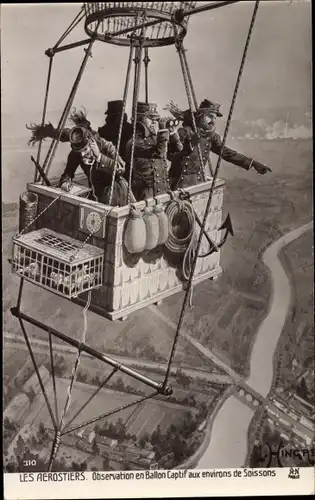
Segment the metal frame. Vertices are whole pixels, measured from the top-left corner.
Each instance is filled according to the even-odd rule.
[[[50,334],[76,348],[94,357],[121,372],[126,374],[152,388],[156,390],[160,394],[167,396],[170,396],[173,392],[171,387],[162,383],[158,383],[130,368],[116,361],[107,355],[99,353],[98,351],[87,345],[80,342],[57,330],[23,313],[20,309],[20,305],[22,297],[24,281],[21,277],[21,282],[17,306],[11,308],[10,310],[13,316],[17,318],[21,321],[25,321],[30,324],[45,331]]]

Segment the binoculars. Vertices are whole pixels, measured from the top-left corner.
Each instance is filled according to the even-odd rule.
[[[179,122],[179,120],[171,118],[167,120],[166,119],[165,125],[166,128],[169,128],[178,126]],[[165,119],[162,118],[161,121],[162,123]]]

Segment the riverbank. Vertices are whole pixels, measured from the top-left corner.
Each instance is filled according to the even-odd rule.
[[[273,375],[273,364],[274,354],[286,320],[291,301],[291,291],[289,279],[282,265],[278,255],[283,247],[313,227],[311,222],[284,235],[266,249],[263,255],[263,261],[272,276],[272,293],[267,315],[260,326],[256,338],[251,355],[250,372],[247,382],[251,387],[261,394],[266,397],[272,387]],[[198,463],[198,468],[228,467],[241,467],[246,462],[248,447],[248,428],[255,412],[232,396],[225,401],[217,415],[212,428],[212,436],[208,447]],[[234,421],[231,426],[231,417]]]

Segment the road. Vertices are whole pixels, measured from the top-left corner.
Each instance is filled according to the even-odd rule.
[[[247,385],[264,399],[268,394],[272,386],[273,374],[273,357],[289,308],[291,297],[291,285],[279,259],[278,254],[283,247],[313,227],[311,222],[283,236],[267,248],[263,255],[263,260],[271,273],[273,285],[273,292],[268,314],[258,330],[251,356],[251,370]],[[212,428],[210,445],[196,467],[203,469],[223,467],[242,467],[246,459],[248,444],[248,428],[255,412],[244,405],[233,395],[225,401],[217,415]],[[283,413],[283,419],[291,426],[292,420],[297,428],[297,423],[287,415]],[[310,433],[303,425],[303,434]]]

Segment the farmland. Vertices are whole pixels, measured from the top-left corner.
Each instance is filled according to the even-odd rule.
[[[172,424],[177,424],[182,421],[185,412],[183,406],[151,399],[139,405],[126,409],[106,418],[105,421],[115,423],[119,417],[124,421],[127,427],[128,431],[140,438],[147,432],[152,432],[159,424],[163,432]],[[101,389],[90,404],[84,409],[73,425],[90,420],[97,416],[114,410],[120,407],[132,403],[140,398],[125,393],[121,393],[108,389]],[[30,410],[24,421],[25,424],[29,424],[36,429],[41,421],[45,427],[51,428],[51,420],[43,396],[39,395]],[[87,399],[92,395],[96,388],[94,386],[77,382],[74,387],[72,393],[72,403],[69,410],[66,421],[71,420],[74,415]],[[58,397],[58,404],[59,412],[64,407],[66,400],[69,381],[62,379],[57,379],[56,390]],[[53,402],[54,396],[52,381],[46,387],[47,394],[50,401]],[[95,425],[91,424],[91,431]],[[194,413],[195,410],[189,409]]]

